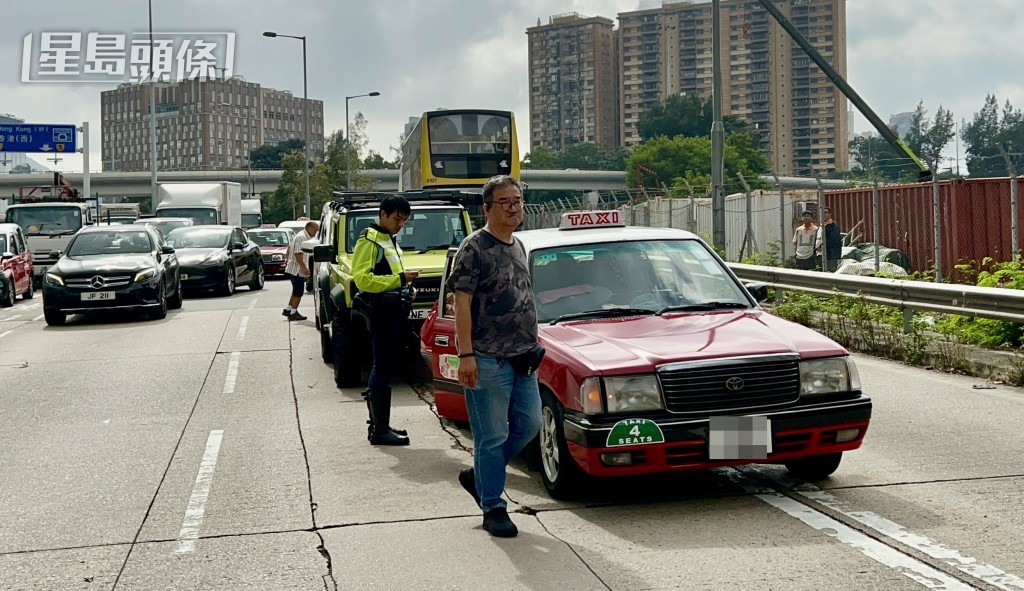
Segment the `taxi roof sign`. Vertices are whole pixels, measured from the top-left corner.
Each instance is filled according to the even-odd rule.
[[[587,211],[566,213],[562,214],[561,221],[559,227],[560,230],[568,230],[592,228],[615,227],[625,227],[625,225],[621,220],[621,214],[619,210],[608,210],[606,211]]]

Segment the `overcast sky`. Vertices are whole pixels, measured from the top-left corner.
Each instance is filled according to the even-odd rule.
[[[264,38],[263,30],[308,37],[309,96],[324,100],[327,131],[345,127],[345,96],[380,91],[381,97],[350,100],[351,112],[361,111],[367,119],[370,147],[389,158],[408,117],[436,108],[490,108],[515,110],[521,140],[525,142],[529,128],[528,109],[527,28],[554,15],[575,11],[585,15],[615,18],[616,13],[660,5],[660,0],[153,0],[154,31],[230,31],[236,34],[234,73],[269,87],[302,93],[301,44],[298,40]],[[912,110],[921,99],[932,113],[939,104],[953,111],[957,121],[972,118],[989,92],[1024,107],[1024,45],[1019,40],[1024,22],[1019,0],[848,0],[848,81],[886,122],[892,113]],[[4,0],[0,9],[7,33],[0,41],[0,110],[37,123],[91,122],[91,169],[100,169],[100,92],[113,84],[38,84],[21,82],[23,36],[51,32],[146,32],[148,7],[144,0],[48,0],[44,3]],[[68,156],[57,168],[81,171],[81,157]],[[858,114],[855,119],[855,131],[867,130],[866,120]]]

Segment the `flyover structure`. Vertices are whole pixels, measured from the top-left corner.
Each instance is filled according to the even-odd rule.
[[[603,191],[626,189],[625,172],[619,171],[523,169],[520,178],[533,190]],[[221,171],[162,171],[159,175],[160,182],[206,182],[227,181],[241,183],[244,193],[267,194],[275,190],[282,176],[282,170],[225,170]],[[108,198],[150,196],[150,173],[143,172],[96,172],[90,174],[92,197]],[[52,173],[0,174],[0,199],[19,195],[20,187],[47,185],[52,184]],[[360,175],[369,176],[375,181],[374,190],[398,190],[398,170],[394,169],[361,170]],[[780,177],[779,181],[785,189],[802,188],[817,188],[816,180],[800,177]],[[73,186],[82,187],[82,173],[63,173],[64,178]],[[825,188],[846,188],[845,181],[826,180],[822,183]],[[774,186],[775,177],[763,176],[764,180]]]

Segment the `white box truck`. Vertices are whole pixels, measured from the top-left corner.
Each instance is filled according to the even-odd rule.
[[[229,182],[178,182],[157,183],[157,195],[155,209],[155,217],[183,217],[192,218],[196,225],[218,225],[241,226],[241,187],[239,183]]]
[[[263,221],[261,207],[261,200],[259,197],[242,199],[241,204],[241,225],[243,229],[250,229],[262,227]]]

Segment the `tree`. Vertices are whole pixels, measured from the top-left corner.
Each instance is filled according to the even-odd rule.
[[[370,149],[367,156],[362,163],[362,167],[369,170],[380,169],[398,169],[398,163],[386,161],[382,155]]]
[[[1019,175],[1024,169],[1024,116],[1019,109],[1015,109],[1007,99],[1001,114],[995,95],[988,95],[983,106],[970,123],[964,123],[961,137],[964,141],[968,168],[971,176],[978,177],[1008,176],[1009,170],[1006,160],[1008,158]]]
[[[292,138],[274,145],[266,144],[250,152],[249,159],[249,164],[252,169],[278,170],[283,168],[283,160],[286,155],[293,153],[304,153],[305,147],[304,140],[297,138]]]
[[[637,186],[639,165],[655,171],[660,182],[683,194],[689,194],[684,188],[688,182],[695,190],[710,186],[711,154],[711,142],[709,137],[688,137],[680,135],[673,138],[660,136],[642,144],[635,146],[626,168],[626,185],[632,187]],[[726,136],[725,145],[725,176],[729,185],[738,184],[737,172],[741,172],[752,188],[766,187],[759,177],[768,170],[768,161],[756,146],[749,133],[733,133]],[[644,174],[645,186],[653,186],[653,176]]]
[[[595,143],[586,142],[567,146],[563,152],[555,152],[544,146],[538,146],[525,156],[521,164],[524,169],[542,169],[557,170],[570,169],[593,170],[625,170],[625,164],[629,157],[630,152],[625,148],[615,148],[607,152]]]
[[[11,169],[9,172],[11,174],[27,174],[32,172],[30,165],[26,164],[19,164]]]
[[[713,119],[713,106],[710,98],[704,101],[695,95],[672,95],[663,102],[655,105],[640,115],[637,125],[637,129],[643,141],[659,136],[673,137],[680,135],[687,137],[697,137],[710,136]],[[734,116],[726,115],[722,118],[726,133],[741,131],[751,131],[748,123]]]
[[[941,160],[943,150],[955,136],[953,115],[940,105],[932,122],[926,119],[927,111],[922,100],[917,106],[911,121],[910,127],[904,138],[905,142],[912,151],[927,164],[932,172],[938,174],[938,164]],[[913,172],[917,173],[917,168],[912,166]]]

